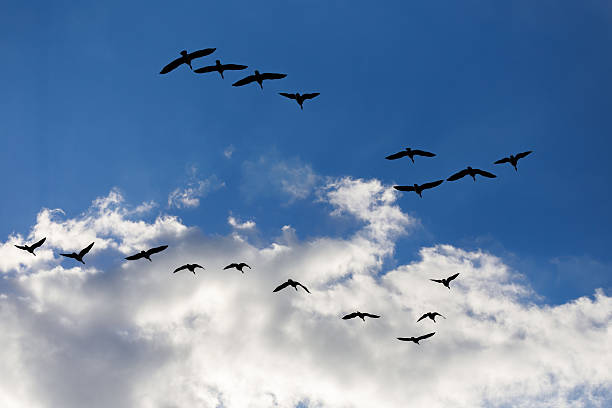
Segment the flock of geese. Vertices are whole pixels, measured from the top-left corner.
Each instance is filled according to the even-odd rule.
[[[167,74],[185,63],[194,72],[199,74],[203,73],[218,72],[223,79],[225,71],[244,70],[248,66],[236,64],[223,64],[217,59],[214,65],[206,66],[193,70],[192,61],[197,58],[208,56],[214,52],[216,48],[207,48],[189,53],[184,50],[180,52],[181,56],[168,64],[161,70],[160,74]],[[283,79],[287,74],[271,73],[261,73],[256,69],[253,75],[247,76],[232,84],[237,87],[256,82],[263,90],[263,80]],[[446,181],[455,181],[469,175],[476,182],[476,175],[488,178],[495,178],[495,175],[487,171],[468,166],[447,178]],[[430,157],[437,156],[433,153],[407,147],[402,151],[386,156],[387,160],[396,160],[407,156],[414,163],[415,156]],[[421,197],[424,190],[436,187],[443,183],[443,179],[432,182],[402,186],[393,186],[397,191],[413,191]],[[151,256],[167,249],[169,245],[161,245],[124,258],[130,261],[146,259],[152,263]],[[302,109],[304,101],[316,97],[320,93],[289,93],[281,92],[280,95],[290,99],[294,99]],[[510,163],[517,171],[517,162],[528,155],[533,151],[526,151],[497,160],[494,164]],[[277,286],[272,292],[278,292],[288,287],[293,287],[297,292],[299,287],[308,293],[311,293],[308,288],[299,282],[290,279]],[[71,258],[85,265],[83,258],[92,248],[95,242],[92,243],[77,253],[59,253],[63,257]],[[343,320],[359,318],[365,322],[365,317],[376,319],[381,317],[375,314],[356,311],[342,317]],[[30,245],[14,245],[20,249],[26,251],[35,256],[35,250],[44,244],[46,237]],[[432,337],[436,332],[432,332],[427,334],[415,337],[396,337],[401,341],[408,341],[417,344],[422,340]],[[173,273],[187,270],[195,275],[198,268],[206,269],[198,264],[185,264],[176,268]],[[446,278],[429,280],[441,284],[450,290],[450,282],[459,277],[459,272]],[[245,267],[251,269],[245,262],[231,263],[222,269],[235,269],[243,273]],[[442,314],[435,311],[423,314],[416,322],[428,318],[435,323],[435,318],[439,316],[446,319]]]
[[[209,55],[216,51],[216,48],[207,48],[189,53],[185,50],[180,51],[181,57],[177,58],[166,65],[160,72],[160,74],[166,74],[184,64],[188,66],[194,72],[198,74],[214,72],[218,72],[223,80],[224,78],[224,71],[244,70],[249,66],[237,64],[222,64],[220,60],[216,60],[214,65],[205,66],[194,70],[191,63],[194,59],[204,57]],[[280,73],[261,73],[254,69],[254,73],[243,78],[233,83],[232,86],[239,87],[255,82],[263,89],[263,80],[276,80],[285,78],[288,75]],[[298,92],[294,93],[280,92],[279,95],[296,101],[302,110],[304,101],[317,97],[321,93],[306,93],[302,94]]]

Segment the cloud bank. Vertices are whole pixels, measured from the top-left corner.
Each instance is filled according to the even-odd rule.
[[[393,255],[397,238],[410,232],[417,221],[400,210],[393,190],[377,181],[345,178],[328,182],[319,192],[319,199],[330,208],[330,216],[352,216],[361,226],[352,236],[299,240],[291,227],[284,226],[279,237],[263,248],[229,237],[209,237],[175,217],[164,214],[147,223],[129,209],[117,191],[94,201],[90,209],[72,219],[58,210],[42,209],[27,237],[11,236],[0,248],[0,270],[4,273],[0,301],[0,357],[3,362],[0,386],[1,407],[296,407],[397,407],[416,406],[439,407],[606,407],[612,401],[611,298],[598,289],[594,295],[553,307],[533,304],[536,297],[522,276],[491,254],[442,245],[422,249],[418,261],[385,271],[383,261]],[[121,262],[123,254],[163,241],[170,247],[153,261]],[[51,249],[78,249],[92,241],[97,242],[85,266],[55,256]],[[44,236],[49,237],[36,258],[11,245]],[[273,294],[272,289],[289,277],[308,285],[311,295],[289,289]],[[380,314],[382,319],[342,321],[339,316],[357,310]],[[170,273],[175,267],[188,262],[206,266],[195,275]],[[437,334],[418,345],[396,341],[395,337],[419,335],[433,331]],[[428,280],[459,272],[451,291]],[[232,261],[245,261],[254,268],[243,274],[221,268]],[[437,322],[415,320],[426,311],[437,311],[448,317]]]

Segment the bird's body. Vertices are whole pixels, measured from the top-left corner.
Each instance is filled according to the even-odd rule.
[[[422,199],[422,194],[423,190],[433,188],[438,186],[443,183],[444,180],[438,180],[436,181],[422,184],[422,185],[415,184],[412,186],[393,186],[395,190],[404,191],[412,191],[416,192]]]
[[[396,339],[403,341],[410,341],[416,343],[414,344],[419,344],[419,341],[431,337],[436,333],[434,332],[428,334],[417,337],[399,337]]]
[[[244,273],[243,269],[244,267],[248,267],[250,269],[252,268],[244,262],[240,263],[232,263],[223,268],[226,270],[231,268],[235,268],[242,273]]]
[[[205,268],[197,264],[186,264],[182,266],[176,269],[175,269],[173,273],[176,273],[183,270],[188,270],[194,274],[195,275],[196,274],[195,271],[196,268],[200,268],[205,269]]]
[[[440,316],[446,319],[445,317],[437,312],[429,312],[424,314],[416,321],[418,322],[426,318],[430,318],[431,320],[435,322],[435,318],[436,316]]]
[[[312,99],[321,94],[319,93],[307,93],[303,94],[297,93],[294,94],[281,92],[279,94],[287,98],[296,100],[302,110],[303,110],[303,104],[305,100]]]
[[[149,260],[151,263],[152,261],[150,258],[151,255],[162,251],[166,249],[169,245],[165,245],[153,248],[152,248],[146,251],[142,250],[138,253],[127,257],[124,259],[129,260],[137,260],[143,258]]]
[[[18,245],[14,245],[19,249],[24,250],[36,256],[35,252],[34,251],[44,243],[46,239],[46,237],[42,238],[42,239],[31,245],[24,244],[23,246]]]
[[[94,244],[94,242],[93,241],[90,245],[83,249],[77,254],[78,253],[73,252],[69,254],[60,253],[61,256],[66,256],[64,257],[72,258],[84,264],[83,257],[86,254],[90,251]]]
[[[180,51],[181,56],[168,64],[160,71],[160,74],[164,74],[168,73],[172,71],[181,65],[185,64],[189,66],[192,71],[193,69],[191,63],[193,59],[203,57],[212,54],[217,48],[208,48],[200,50],[189,53],[185,50]]]
[[[531,153],[533,152],[531,151],[527,151],[525,152],[518,153],[515,155],[510,155],[509,157],[505,157],[501,159],[494,162],[494,164],[510,163],[514,168],[516,172],[517,170],[518,172],[517,166],[518,160],[519,160],[525,157]]]
[[[421,150],[416,149],[412,149],[408,147],[404,149],[406,150],[384,157],[388,160],[394,160],[408,156],[414,164],[414,156],[434,157],[436,154],[429,152]]]
[[[380,316],[368,313],[365,313],[357,311],[346,315],[341,319],[346,320],[351,319],[356,317],[361,318],[365,323],[365,317],[374,318],[380,318]]]
[[[221,64],[220,60],[216,60],[214,65],[210,66],[206,66],[195,70],[194,73],[201,73],[218,72],[223,79],[224,77],[223,72],[227,70],[243,70],[249,67],[245,65],[231,64]]]
[[[297,292],[297,286],[299,286],[303,288],[306,292],[310,293],[310,292],[305,286],[298,282],[291,279],[288,279],[288,281],[280,285],[273,290],[273,292],[277,292],[289,286],[293,287]]]
[[[468,175],[472,177],[475,182],[476,180],[475,175],[483,176],[489,178],[495,178],[496,175],[486,171],[479,169],[475,169],[469,166],[467,168],[460,171],[450,176],[447,180],[450,181],[454,181],[462,178]]]
[[[456,278],[460,274],[458,273],[455,274],[445,279],[429,279],[432,281],[443,284],[446,287],[450,290],[450,288],[449,283]]]
[[[286,77],[286,74],[270,73],[261,73],[257,70],[255,70],[253,75],[250,75],[232,84],[232,86],[242,86],[253,82],[257,82],[262,90],[263,88],[263,81],[268,80],[281,79]]]

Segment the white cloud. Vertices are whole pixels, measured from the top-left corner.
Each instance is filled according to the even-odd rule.
[[[229,145],[224,151],[223,153],[226,158],[229,159],[231,158],[235,150],[235,148],[233,145]]]
[[[193,180],[188,183],[186,187],[182,188],[177,188],[170,193],[168,197],[168,208],[194,208],[200,206],[200,199],[210,192],[225,186],[225,183],[221,181],[214,175],[202,180]]]
[[[250,220],[243,222],[241,222],[234,217],[230,215],[227,220],[229,225],[236,229],[241,230],[251,230],[255,228],[256,227],[256,223],[254,221]]]
[[[106,240],[105,258],[117,257],[117,251],[144,241],[166,242],[171,246],[150,263],[143,261],[96,270],[97,262],[65,269],[55,264],[22,265],[19,274],[7,274],[0,303],[0,358],[3,362],[0,404],[6,407],[187,407],[294,407],[301,401],[312,407],[467,407],[490,406],[537,407],[606,407],[612,400],[612,328],[612,298],[598,290],[594,295],[556,306],[532,304],[535,295],[521,276],[493,255],[442,245],[421,249],[420,260],[384,272],[382,260],[392,254],[396,238],[408,232],[415,221],[398,208],[393,190],[377,181],[345,178],[329,183],[318,191],[320,199],[331,206],[333,216],[352,216],[362,225],[353,236],[300,240],[292,226],[282,226],[281,236],[264,249],[230,237],[206,237],[172,217],[161,216],[153,222],[128,220],[122,197],[112,194],[95,202],[91,209],[76,218],[40,217],[31,232],[54,231],[54,242],[67,242],[93,228],[92,237]],[[272,294],[273,287],[290,277],[307,285],[313,294],[288,290]],[[343,321],[339,316],[357,309],[382,315],[381,320]],[[174,266],[193,261],[207,267],[196,275],[171,273]],[[437,334],[418,345],[397,341],[394,337],[417,335],[432,331]],[[450,291],[428,279],[460,272]],[[222,270],[224,265],[243,260],[254,268],[244,273]],[[419,315],[435,309],[445,315],[447,320],[415,322]]]

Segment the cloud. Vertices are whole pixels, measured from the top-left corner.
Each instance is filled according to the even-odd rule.
[[[230,215],[229,217],[228,215],[228,224],[234,228],[240,230],[251,230],[255,228],[256,227],[256,223],[254,221],[250,220],[243,222],[238,221],[236,218]]]
[[[229,159],[231,158],[235,150],[235,148],[233,145],[229,145],[224,151],[223,153],[226,158]]]
[[[523,277],[491,254],[443,245],[421,248],[419,260],[384,271],[382,259],[392,255],[396,239],[409,232],[416,221],[401,211],[392,188],[374,180],[344,178],[327,182],[316,192],[322,205],[330,206],[330,216],[352,217],[360,227],[349,237],[319,237],[301,241],[293,227],[283,226],[278,237],[262,247],[227,236],[206,236],[172,216],[161,215],[153,221],[131,219],[122,197],[114,193],[95,201],[90,209],[72,219],[43,209],[31,234],[53,231],[53,242],[71,242],[78,234],[91,233],[85,240],[105,241],[104,258],[121,259],[122,251],[140,241],[169,243],[169,249],[151,263],[145,261],[99,267],[100,256],[87,265],[25,264],[5,276],[0,304],[0,357],[3,362],[0,403],[6,407],[186,407],[294,407],[300,403],[312,407],[486,407],[606,407],[612,400],[611,345],[612,299],[602,291],[556,306],[533,304],[536,295]],[[311,295],[289,289],[273,294],[272,289],[289,277],[308,285]],[[356,310],[374,312],[383,318],[364,322],[340,320],[341,315]],[[207,268],[196,275],[170,273],[176,266],[187,262],[198,262]],[[419,346],[398,341],[394,337],[418,335],[433,331],[437,333]],[[254,268],[243,273],[221,270],[228,262],[243,260]],[[435,310],[447,316],[447,320],[415,322],[422,313]],[[450,291],[428,280],[458,273]]]
[[[202,180],[193,180],[188,183],[186,187],[182,188],[177,188],[170,193],[168,197],[168,208],[194,208],[200,206],[200,199],[211,191],[216,190],[225,186],[225,183],[221,181],[214,175]]]

